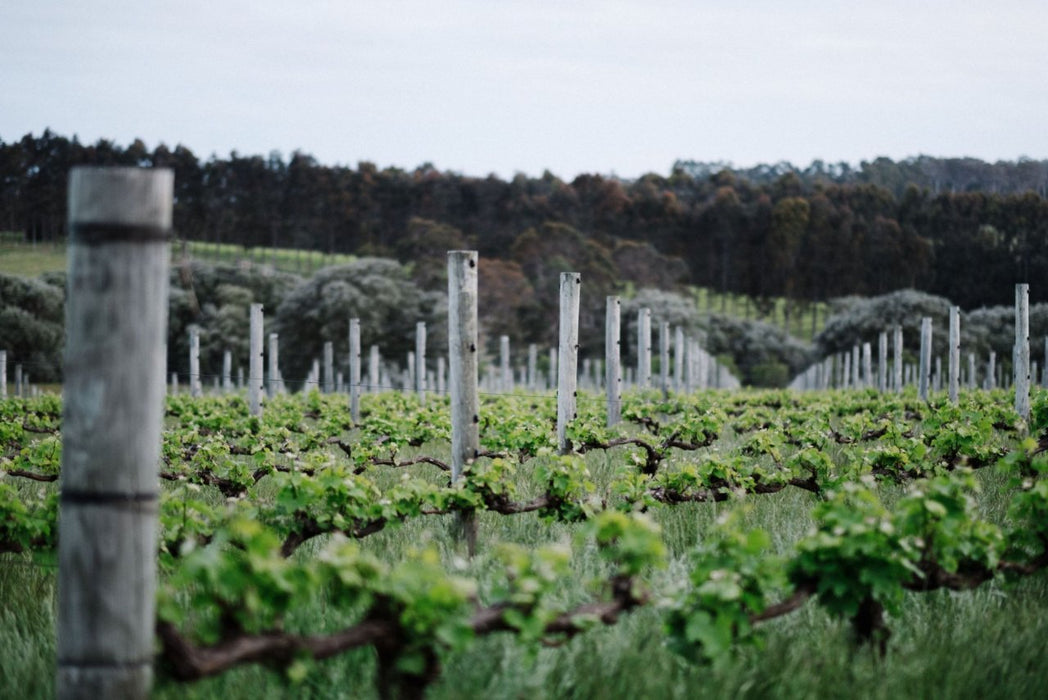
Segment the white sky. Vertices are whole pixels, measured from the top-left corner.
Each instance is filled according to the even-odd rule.
[[[364,161],[411,170],[422,163],[475,176],[553,173],[569,181],[581,171],[635,177],[647,172],[668,173],[674,159],[726,160],[742,166],[788,160],[803,166],[816,158],[853,163],[883,155],[896,159],[922,154],[997,159],[1048,158],[1048,1],[850,0],[636,0],[576,2],[569,0],[235,0],[0,0],[0,139],[8,142],[46,128],[88,143],[104,137],[126,145],[139,136],[148,146],[184,144],[200,156],[305,151],[327,165]]]

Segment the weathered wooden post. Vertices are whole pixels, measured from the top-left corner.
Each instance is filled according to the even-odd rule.
[[[676,326],[674,336],[674,369],[675,389],[682,392],[685,388],[684,381],[685,342],[684,337],[684,332],[682,327]]]
[[[280,383],[278,359],[279,357],[279,334],[270,332],[268,336],[268,374],[266,383],[267,395],[271,398],[275,397],[280,391]]]
[[[967,387],[969,390],[973,390],[977,387],[976,374],[976,360],[974,352],[968,352],[968,368]]]
[[[500,363],[499,386],[498,391],[502,393],[508,393],[512,390],[513,384],[513,378],[510,360],[510,339],[508,335],[500,335]]]
[[[865,342],[862,345],[862,369],[863,375],[861,383],[859,384],[860,388],[868,388],[873,386],[872,375],[872,349],[870,343]]]
[[[548,354],[549,367],[547,384],[549,388],[557,387],[558,365],[557,348],[551,347]]]
[[[330,394],[334,392],[334,347],[332,341],[325,341],[323,345],[323,393]]]
[[[426,322],[416,322],[416,329],[415,359],[416,365],[414,374],[416,394],[420,404],[424,405],[426,400],[426,381],[427,377],[426,368]]]
[[[1021,418],[1028,421],[1030,416],[1030,361],[1029,322],[1029,285],[1025,283],[1015,285],[1015,336],[1013,369],[1015,396],[1015,409]]]
[[[987,364],[987,374],[985,380],[985,388],[988,390],[996,389],[997,385],[996,360],[996,352],[992,350],[989,353]]]
[[[223,393],[229,393],[232,389],[232,353],[229,349],[223,351],[223,358],[222,375],[221,380]]]
[[[932,319],[924,316],[921,320],[920,353],[919,373],[918,382],[918,392],[920,400],[927,401],[929,397],[930,384],[932,368],[931,355],[932,357]]]
[[[457,481],[462,472],[477,456],[479,449],[478,337],[478,255],[476,251],[448,251],[448,301],[449,387],[452,425],[451,446],[451,481]],[[470,554],[474,553],[476,542],[476,523],[475,514],[461,514],[457,522]]]
[[[70,174],[68,199],[69,231],[62,458],[60,490],[56,695],[60,698],[146,698],[151,687],[154,646],[159,452],[165,384],[169,251],[173,189],[172,171],[125,168],[74,168]]]
[[[6,350],[0,351],[0,399],[7,399],[7,354]]]
[[[664,398],[668,398],[670,387],[669,361],[670,353],[669,347],[670,343],[670,336],[669,323],[661,320],[659,328],[660,362],[660,387],[662,390]]]
[[[527,366],[527,390],[533,393],[537,388],[538,383],[537,368],[537,345],[533,343],[528,345]]]
[[[359,423],[360,419],[361,367],[362,360],[361,356],[360,325],[359,318],[350,318],[349,323],[348,337],[349,355],[349,398],[351,418],[354,424]]]
[[[189,370],[190,392],[191,397],[198,398],[202,396],[202,386],[200,370],[200,327],[194,324],[189,327]]]
[[[576,416],[576,406],[578,331],[581,284],[581,274],[576,272],[565,272],[560,274],[559,329],[559,357],[557,391],[557,439],[559,454],[567,454],[571,452],[571,446],[567,437],[567,426]]]
[[[893,353],[893,388],[895,392],[901,392],[904,386],[903,335],[903,330],[901,325],[896,325],[893,329],[893,341],[892,345]]]
[[[370,393],[379,393],[381,390],[381,367],[379,347],[373,344],[369,348],[369,363],[368,372]]]
[[[445,395],[446,391],[446,362],[445,357],[442,355],[437,357],[437,366],[435,378],[436,384],[436,390],[439,395]]]
[[[887,332],[880,332],[878,336],[878,362],[877,385],[878,391],[882,393],[887,392],[888,341]]]
[[[449,251],[448,256],[448,273],[449,295],[448,307],[449,361],[449,386],[452,422],[452,482],[456,481],[465,467],[474,460],[479,449],[479,420],[477,322],[477,268],[478,256],[475,251]]]
[[[650,388],[651,370],[651,313],[649,308],[642,308],[638,310],[637,325],[637,364],[636,379],[638,388],[645,389]]]
[[[956,405],[959,401],[960,348],[960,311],[958,306],[950,306],[949,311],[949,338],[948,373],[948,393],[950,402]]]
[[[263,304],[255,303],[250,305],[249,310],[250,325],[249,330],[248,394],[249,413],[253,416],[261,416],[262,412],[263,378]]]
[[[621,417],[621,299],[617,296],[606,296],[605,378],[607,405],[607,423],[609,427],[618,423]]]

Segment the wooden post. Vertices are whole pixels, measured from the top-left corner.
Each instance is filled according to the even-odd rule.
[[[269,397],[273,398],[279,393],[280,389],[279,364],[278,365],[279,351],[279,335],[271,332],[268,336],[268,365],[267,392]]]
[[[607,423],[609,427],[618,423],[621,417],[621,299],[617,296],[606,296],[605,378],[607,405]]]
[[[420,404],[424,405],[426,400],[426,326],[425,322],[417,322],[416,327],[416,341],[415,360],[416,364],[414,376],[416,393]]]
[[[918,392],[920,400],[924,401],[928,401],[929,396],[932,367],[932,319],[924,316],[921,320],[920,351],[920,357],[918,383]]]
[[[1045,336],[1044,343],[1044,350],[1045,350],[1042,374],[1042,387],[1048,388],[1048,336]]]
[[[976,372],[976,362],[975,353],[969,351],[968,356],[968,368],[967,387],[969,390],[973,390],[977,387]]]
[[[650,387],[651,369],[651,314],[649,308],[642,308],[638,311],[637,326],[637,373],[636,380],[639,388],[646,389]]]
[[[895,325],[893,332],[893,365],[894,385],[893,387],[896,392],[901,392],[904,386],[903,375],[903,330],[901,325]]]
[[[948,367],[948,392],[950,403],[959,404],[960,346],[960,311],[958,306],[950,306],[949,311],[949,344]]]
[[[670,336],[669,323],[666,321],[661,321],[659,327],[660,363],[660,386],[662,390],[664,399],[668,399],[670,387],[669,360],[670,354],[669,346],[670,342]]]
[[[842,382],[841,381],[842,388],[847,389],[851,387],[851,357],[850,353],[846,352],[843,355],[843,359]]]
[[[359,423],[360,419],[361,369],[361,360],[360,323],[359,318],[350,318],[349,323],[348,339],[349,351],[349,399],[351,418],[354,424]]]
[[[510,339],[508,335],[502,335],[500,338],[500,363],[499,386],[498,391],[502,393],[508,393],[512,390],[513,384],[513,380],[512,371],[510,363]]]
[[[684,332],[682,327],[678,326],[675,328],[674,341],[674,369],[675,389],[682,392],[685,388],[684,381],[685,342],[684,337]]]
[[[870,343],[863,343],[862,348],[862,367],[863,375],[860,387],[865,388],[873,387],[872,376],[872,351]]]
[[[528,345],[527,368],[527,381],[526,385],[529,392],[536,391],[538,382],[537,371],[537,345],[533,343]]]
[[[436,384],[436,390],[439,395],[446,395],[446,362],[445,357],[442,355],[437,357],[437,366],[435,378]]]
[[[1013,369],[1015,396],[1015,409],[1021,418],[1028,421],[1030,416],[1030,364],[1029,319],[1029,285],[1025,283],[1015,285],[1015,336]]]
[[[0,351],[0,399],[7,399],[7,353],[5,349],[4,351]]]
[[[255,303],[250,305],[249,310],[250,325],[249,336],[248,391],[248,402],[250,415],[258,417],[262,415],[263,373],[263,304]]]
[[[887,391],[888,340],[887,332],[880,332],[878,336],[878,371],[877,388],[879,392],[883,393]]]
[[[202,386],[200,370],[200,327],[194,324],[189,327],[189,370],[190,392],[191,397],[198,398],[202,396]]]
[[[860,345],[854,345],[852,349],[851,361],[852,375],[852,380],[851,384],[852,388],[861,388],[863,385],[863,377],[860,376],[860,364],[861,360],[860,353]]]
[[[333,393],[334,389],[334,347],[332,341],[325,341],[323,347],[323,393],[328,394]]]
[[[371,345],[369,348],[369,366],[368,370],[369,384],[369,393],[379,393],[381,390],[381,366],[379,349],[377,345]]]
[[[231,351],[227,349],[223,354],[222,383],[222,388],[224,393],[228,393],[232,391],[232,356]]]
[[[985,380],[985,388],[988,390],[994,390],[997,386],[996,371],[996,352],[991,350],[989,354],[987,365],[987,374]]]
[[[558,364],[557,349],[554,347],[550,347],[548,355],[549,361],[549,365],[547,385],[550,388],[556,387],[558,374]]]
[[[477,322],[477,268],[478,256],[476,251],[449,251],[448,256],[448,273],[449,295],[448,305],[449,369],[449,384],[452,424],[452,482],[456,481],[465,467],[475,459],[479,448],[479,419]]]
[[[569,454],[571,450],[567,435],[568,424],[576,417],[576,401],[578,346],[578,331],[581,284],[581,274],[574,272],[565,272],[560,275],[559,359],[557,391],[557,440],[559,454]]]
[[[60,511],[58,547],[57,698],[146,698],[151,687],[154,646],[158,487],[158,467],[163,411],[173,173],[169,170],[142,170],[130,168],[73,168],[68,184],[69,236]]]

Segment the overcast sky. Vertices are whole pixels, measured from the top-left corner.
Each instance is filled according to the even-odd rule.
[[[47,128],[88,143],[104,137],[126,145],[139,136],[148,146],[184,144],[200,157],[303,151],[330,165],[367,161],[411,170],[424,163],[472,176],[552,173],[569,180],[582,171],[635,178],[646,172],[668,174],[675,159],[725,160],[741,166],[787,160],[803,166],[815,159],[856,163],[883,155],[896,159],[922,154],[997,159],[1048,158],[1048,2],[1041,0],[712,1],[430,0],[177,0],[0,0],[0,139],[6,142]]]

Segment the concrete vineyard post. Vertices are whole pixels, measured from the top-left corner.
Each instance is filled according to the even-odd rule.
[[[464,468],[476,458],[479,446],[478,346],[478,322],[477,318],[478,280],[477,266],[478,256],[475,251],[449,251],[448,256],[448,273],[449,295],[448,307],[449,369],[449,388],[452,420],[451,479],[456,482]]]
[[[351,418],[354,424],[359,423],[360,419],[361,363],[360,322],[358,318],[350,318],[349,323],[348,337],[349,353],[349,399]]]
[[[1015,337],[1013,371],[1013,381],[1015,393],[1015,410],[1021,418],[1028,421],[1030,416],[1030,398],[1031,364],[1029,334],[1029,285],[1025,283],[1015,285]]]
[[[927,401],[929,396],[932,367],[931,357],[932,353],[932,319],[924,316],[921,320],[920,353],[918,384],[918,393],[921,401]]]
[[[261,416],[262,412],[263,377],[263,304],[255,303],[250,305],[249,312],[250,323],[249,334],[248,392],[248,401],[250,416]]]
[[[949,328],[948,385],[948,393],[950,402],[956,405],[959,401],[960,349],[960,322],[959,307],[952,305],[949,309]]]
[[[605,378],[607,405],[607,423],[609,427],[619,422],[621,415],[621,299],[617,296],[606,296]]]
[[[576,416],[576,405],[578,333],[581,281],[581,274],[574,272],[565,272],[560,275],[559,324],[559,356],[557,390],[557,440],[559,454],[568,454],[571,450],[567,436],[567,426]]]
[[[145,698],[149,693],[153,675],[159,456],[163,411],[173,173],[169,170],[143,170],[131,168],[73,168],[69,181],[68,295],[65,324],[66,336],[58,556],[58,586],[56,695],[60,698]]]

